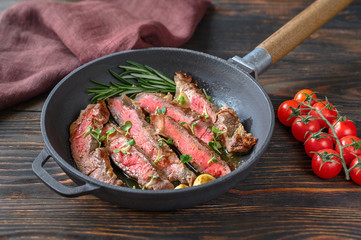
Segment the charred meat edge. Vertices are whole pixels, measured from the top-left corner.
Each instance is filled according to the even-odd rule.
[[[99,100],[96,104],[89,104],[86,109],[82,110],[78,118],[70,125],[70,142],[72,155],[77,167],[79,171],[93,178],[106,183],[119,186],[123,183],[121,180],[117,178],[110,163],[109,155],[106,149],[100,148],[98,142],[89,134],[85,135],[89,128],[102,130],[103,126],[109,119],[109,112],[103,100]]]
[[[151,122],[154,127],[163,135],[169,138],[173,139],[174,144],[177,148],[183,155],[187,154],[192,157],[191,164],[196,170],[202,173],[206,173],[211,175],[215,177],[220,177],[225,175],[231,172],[229,166],[218,155],[214,153],[211,148],[199,139],[190,133],[189,129],[186,128],[180,125],[175,121],[173,119],[162,114],[153,114],[151,117]],[[212,158],[216,158],[216,162],[210,161]]]
[[[110,130],[115,129],[114,133],[108,135],[108,138],[104,142],[108,149],[113,162],[129,176],[137,181],[139,186],[143,189],[159,190],[168,189],[174,189],[174,185],[170,182],[151,165],[149,157],[140,149],[136,145],[130,145],[129,142],[132,139],[128,136],[124,136],[127,134],[114,124],[108,123],[104,128],[104,133]]]
[[[119,97],[108,99],[108,106],[114,118],[119,125],[123,125],[127,121],[131,121],[133,126],[129,129],[129,133],[143,151],[150,156],[152,165],[158,170],[163,172],[163,173],[171,182],[177,181],[191,186],[196,177],[197,176],[181,162],[178,157],[170,148],[167,144],[163,142],[161,147],[159,141],[162,141],[160,136],[156,134],[156,130],[145,120],[145,116],[137,102],[132,100],[125,95]]]
[[[247,133],[237,115],[235,110],[225,105],[219,109],[215,104],[211,103],[198,87],[192,82],[192,78],[184,73],[176,72],[174,78],[176,85],[176,99],[181,94],[186,94],[189,100],[190,108],[201,114],[205,112],[207,113],[215,126],[221,131],[225,131],[225,133],[221,135],[220,139],[222,143],[226,148],[228,152],[239,152],[244,153],[250,150],[255,144],[257,140],[251,133]]]
[[[172,97],[170,94],[167,95],[155,93],[141,93],[136,96],[135,100],[139,102],[140,106],[149,114],[155,113],[157,109],[161,109],[164,107],[166,108],[165,115],[169,116],[179,123],[186,122],[184,126],[188,128],[194,124],[193,131],[196,136],[204,142],[208,144],[208,142],[213,141],[214,133],[213,135],[212,129],[213,123],[208,119],[207,119],[202,115],[192,110],[188,107],[183,107],[171,101]]]

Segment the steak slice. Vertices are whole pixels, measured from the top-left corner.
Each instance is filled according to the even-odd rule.
[[[238,117],[236,112],[231,108],[225,105],[220,109],[214,104],[208,100],[206,96],[202,92],[192,81],[192,77],[180,72],[176,72],[174,78],[176,85],[176,97],[183,93],[184,95],[185,93],[189,101],[190,108],[201,114],[205,112],[208,114],[213,123],[220,131],[225,133],[220,136],[220,139],[222,143],[226,148],[228,152],[239,152],[243,153],[249,151],[256,142],[257,140],[251,133],[247,133]]]
[[[184,128],[171,118],[166,116],[162,114],[155,114],[151,116],[151,122],[154,127],[163,135],[169,138],[173,139],[174,144],[183,155],[187,154],[192,157],[191,164],[195,169],[202,173],[206,173],[211,175],[217,177],[223,176],[231,172],[229,166],[219,156],[214,153],[211,148],[199,139],[190,133],[189,129]],[[215,157],[216,161],[217,162],[209,161]]]
[[[193,111],[189,108],[180,107],[180,106],[170,101],[171,95],[167,95],[155,93],[141,93],[136,96],[135,100],[139,102],[140,106],[147,112],[150,114],[155,113],[157,109],[161,109],[164,107],[166,108],[165,115],[172,117],[176,122],[180,123],[185,122],[190,125],[183,125],[188,128],[194,124],[193,131],[195,136],[196,136],[206,143],[213,141],[214,135],[212,131],[212,123],[197,112]]]
[[[141,150],[137,147],[138,143],[134,144],[129,142],[133,139],[125,135],[126,133],[122,131],[119,127],[109,123],[104,127],[103,132],[104,133],[113,129],[116,131],[108,135],[107,139],[104,142],[108,149],[111,157],[114,163],[126,174],[130,177],[136,179],[140,187],[144,189],[160,190],[163,189],[174,189],[173,184],[166,179],[160,174],[157,171],[152,165],[148,156]]]
[[[258,139],[251,134],[247,132],[239,119],[237,114],[234,109],[224,105],[220,109],[217,113],[217,119],[214,125],[221,131],[225,131],[226,133],[221,135],[220,138],[222,142],[225,146],[228,152],[238,152],[243,153],[249,151],[256,143]]]
[[[179,182],[191,185],[196,177],[194,173],[187,168],[179,159],[175,153],[170,148],[167,144],[160,144],[161,138],[156,132],[154,128],[147,122],[140,106],[125,95],[119,97],[108,99],[108,105],[113,117],[119,125],[123,125],[126,121],[130,121],[133,126],[129,129],[129,133],[137,144],[137,146],[150,156],[152,165],[163,172],[165,176],[167,176],[170,181],[179,181]]]
[[[103,100],[99,100],[97,104],[89,104],[86,109],[82,110],[78,118],[70,125],[70,136],[69,140],[71,145],[71,150],[73,158],[79,171],[91,177],[103,182],[120,186],[122,182],[114,173],[110,163],[109,156],[106,150],[102,148],[99,148],[99,144],[90,134],[86,134],[90,128],[94,130],[97,129],[101,130],[103,126],[109,119],[109,112]]]
[[[94,171],[90,171],[89,177],[91,177],[100,181],[110,184],[119,186],[122,185],[122,181],[117,177],[113,170],[113,168],[111,165],[108,150],[104,148],[96,148],[94,152],[93,151],[90,158],[90,162],[94,167],[95,165]]]

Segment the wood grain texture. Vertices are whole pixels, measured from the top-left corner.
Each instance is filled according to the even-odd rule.
[[[245,180],[218,198],[203,204],[189,208],[167,212],[145,212],[120,208],[90,195],[76,198],[65,198],[52,191],[32,173],[31,163],[44,147],[40,126],[41,109],[47,94],[24,103],[0,112],[0,239],[205,239],[360,239],[361,217],[361,187],[345,180],[342,174],[332,180],[321,180],[312,173],[310,160],[304,152],[303,146],[292,137],[290,131],[276,120],[275,130],[268,149],[250,175]],[[261,76],[259,81],[269,95],[276,110],[281,101],[292,98],[294,93],[303,88],[309,88],[319,92],[320,97],[326,96],[346,115],[355,122],[361,134],[361,1],[357,0]],[[213,5],[199,25],[190,41],[181,47],[204,52],[226,59],[235,55],[244,56],[255,47],[312,2],[311,0],[212,0]],[[44,166],[56,179],[66,185],[74,185],[52,159]],[[1,10],[20,0],[0,1]]]
[[[277,62],[292,50],[300,44],[314,32],[326,23],[342,10],[350,4],[354,0],[340,0],[336,1],[330,0],[317,0],[282,27],[260,44],[258,47],[266,50],[271,56],[273,64]]]

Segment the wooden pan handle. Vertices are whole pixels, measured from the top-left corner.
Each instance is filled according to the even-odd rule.
[[[343,9],[350,4],[354,0],[317,0],[311,5],[295,17],[285,25],[260,44],[257,48],[263,48],[270,54],[273,64],[277,62],[302,42],[315,31],[327,22]]]

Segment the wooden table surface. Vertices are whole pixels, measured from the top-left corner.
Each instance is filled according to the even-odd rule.
[[[273,137],[267,150],[247,179],[216,199],[190,208],[166,212],[146,212],[121,208],[101,200],[91,195],[74,198],[65,198],[52,191],[34,175],[31,164],[44,147],[40,126],[41,109],[47,93],[30,101],[7,109],[0,112],[0,239],[177,239],[361,239],[361,187],[344,179],[343,173],[330,180],[319,179],[312,171],[310,160],[304,152],[303,146],[291,136],[290,129],[281,125],[277,118]],[[321,97],[327,96],[332,103],[339,106],[342,113],[355,122],[360,136],[361,128],[361,1],[357,0],[260,77],[259,81],[269,95],[276,110],[281,102],[292,97],[300,89],[309,88],[318,92]],[[236,55],[243,56],[312,2],[311,0],[212,0],[213,4],[189,41],[182,47],[204,52],[226,59]],[[52,159],[46,167],[64,185],[71,182]],[[1,11],[21,0],[0,0]]]

